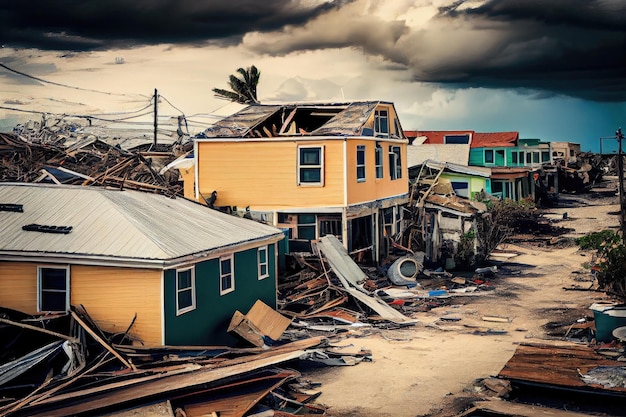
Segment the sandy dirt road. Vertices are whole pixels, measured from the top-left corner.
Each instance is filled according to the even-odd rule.
[[[361,363],[355,366],[321,368],[307,373],[307,377],[321,384],[322,394],[317,401],[330,407],[329,414],[338,417],[402,417],[454,415],[454,410],[471,391],[476,380],[496,375],[511,357],[520,342],[554,340],[561,340],[562,336],[552,335],[550,329],[590,315],[588,308],[592,303],[609,299],[603,292],[564,290],[571,287],[591,286],[592,276],[582,265],[591,261],[593,254],[568,245],[520,245],[504,244],[502,249],[517,256],[500,259],[498,274],[490,278],[495,289],[478,296],[456,297],[446,305],[410,315],[419,321],[417,325],[409,328],[359,333],[334,341],[339,345],[372,350],[373,361]],[[545,216],[557,226],[572,229],[562,237],[575,238],[594,231],[619,228],[619,206],[617,196],[563,196],[558,207],[546,211]],[[494,322],[483,319],[494,317],[507,320]]]

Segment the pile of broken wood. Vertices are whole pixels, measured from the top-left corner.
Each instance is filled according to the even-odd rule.
[[[412,281],[407,279],[402,285],[395,285],[381,268],[364,268],[355,262],[335,236],[326,235],[312,245],[313,253],[307,256],[303,254],[292,254],[297,271],[279,279],[279,313],[294,319],[282,337],[296,339],[304,335],[314,335],[334,333],[346,333],[357,335],[370,332],[374,329],[388,329],[415,325],[418,321],[410,317],[411,313],[428,310],[448,304],[454,297],[480,295],[490,293],[496,288],[487,279],[497,271],[496,267],[479,268],[471,279],[457,277],[445,270],[420,270],[419,278],[416,270]]]
[[[210,415],[231,416],[280,415],[285,417],[293,415],[326,415],[325,406],[313,402],[320,394],[316,384],[302,379],[299,371],[277,368],[281,364],[310,360],[336,365],[327,359],[345,357],[347,365],[370,359],[369,351],[354,355],[341,352],[341,348],[329,346],[328,339],[321,337],[308,338],[271,346],[238,348],[221,346],[178,346],[145,347],[128,344],[128,333],[112,335],[102,331],[82,306],[73,307],[69,314],[32,316],[9,309],[0,309],[0,338],[2,345],[0,352],[0,416],[123,415],[124,411],[143,409],[144,415],[193,416]]]
[[[140,145],[131,150],[91,135],[68,142],[63,136],[26,134],[0,133],[0,182],[44,182],[62,184],[100,185],[154,192],[172,196],[182,195],[183,187],[176,170],[167,170],[161,175],[160,170],[175,159],[182,150],[181,146],[161,145],[147,149]]]

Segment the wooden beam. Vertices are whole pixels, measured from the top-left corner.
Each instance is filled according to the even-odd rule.
[[[48,330],[34,326],[22,323],[0,318],[0,323],[3,323],[31,330],[50,335],[66,340],[76,343],[79,341],[77,338],[69,336],[59,333]]]
[[[137,368],[133,364],[128,361],[122,356],[105,341],[90,328],[86,324],[76,313],[72,311],[71,314],[73,319],[77,321],[90,335],[119,360],[128,368],[132,369],[134,372]]]
[[[226,378],[240,375],[269,366],[299,358],[304,353],[304,349],[316,346],[327,339],[321,337],[315,337],[286,344],[253,356],[244,356],[226,361],[216,366],[198,366],[192,367],[188,370],[179,370],[171,373],[167,372],[140,377],[134,376],[122,381],[116,379],[115,382],[81,390],[57,395],[40,402],[35,406],[21,409],[32,417],[61,417],[94,411],[106,407],[119,407],[125,403],[139,400],[143,398],[152,398],[175,391],[181,391],[188,388],[214,383]]]

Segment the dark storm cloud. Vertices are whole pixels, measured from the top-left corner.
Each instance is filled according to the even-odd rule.
[[[403,1],[403,8],[398,7],[395,19],[389,17],[388,9],[375,10],[380,4],[359,0],[326,12],[301,26],[288,26],[275,33],[260,34],[245,39],[250,49],[274,55],[286,54],[294,51],[333,48],[358,48],[368,55],[379,56],[392,63],[400,64],[413,73],[416,81],[439,83],[454,86],[537,89],[547,94],[561,94],[598,101],[626,101],[626,2],[622,0],[497,0],[449,1],[450,6],[434,9],[441,1]]]
[[[494,48],[491,56],[478,55],[481,60],[462,59],[463,67],[434,65],[424,78],[429,81],[459,82],[468,85],[479,85],[487,87],[519,87],[535,89],[597,101],[626,101],[626,16],[626,2],[618,0],[495,0],[473,9],[463,9],[456,7],[441,9],[439,19],[464,20],[479,30],[494,24],[502,24],[507,29],[499,30],[503,42]]]
[[[189,43],[210,41],[235,42],[248,32],[275,30],[286,24],[302,24],[320,13],[344,2],[318,4],[309,6],[310,2],[277,0],[107,0],[3,0],[0,9],[0,38],[5,46],[18,47],[28,47],[51,50],[74,50],[78,51],[112,47],[123,47],[146,44],[167,43]]]
[[[5,46],[77,51],[162,43],[189,44],[210,42],[225,45],[241,44],[256,53],[278,56],[295,52],[341,48],[359,49],[366,55],[378,58],[371,64],[409,70],[416,81],[458,86],[538,90],[543,94],[564,95],[598,101],[626,101],[626,0],[395,0],[386,2],[366,0],[56,0],[0,0],[0,40]]]

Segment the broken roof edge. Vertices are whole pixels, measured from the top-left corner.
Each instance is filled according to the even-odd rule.
[[[462,217],[470,218],[477,215],[480,211],[477,207],[471,206],[477,211],[472,213],[465,212],[443,204],[426,199],[424,203],[424,209],[432,209],[450,213]]]
[[[280,142],[309,141],[332,140],[365,140],[379,142],[381,141],[397,143],[408,143],[408,139],[395,137],[379,137],[371,136],[349,135],[322,135],[318,136],[312,135],[297,135],[293,136],[284,136],[255,138],[247,137],[234,137],[230,136],[202,137],[194,138],[194,142],[268,142]]]
[[[284,103],[286,102],[267,102],[256,104],[252,104],[249,106],[270,106],[293,107],[309,107],[313,108],[318,107],[332,107],[330,106],[339,107],[347,107],[351,105],[368,104],[374,103],[381,104],[386,104],[393,105],[393,102],[389,101],[381,100],[364,100],[344,101],[346,100],[339,101],[330,100],[326,101],[307,101],[297,102],[299,101]]]
[[[0,261],[21,262],[35,262],[43,264],[64,264],[93,266],[126,267],[161,270],[170,269],[188,266],[224,255],[242,251],[265,245],[277,243],[285,237],[281,231],[267,237],[239,242],[214,249],[193,253],[178,257],[166,259],[153,259],[86,254],[46,252],[12,251],[0,250]]]
[[[363,135],[364,125],[368,118],[372,117],[374,110],[381,104],[392,108],[396,118],[396,135],[391,129],[386,138],[394,138],[408,141],[400,122],[397,118],[398,113],[393,102],[378,100],[367,100],[363,101],[341,102],[328,102],[264,104],[260,103],[251,104],[239,111],[218,121],[194,137],[193,139],[231,137],[229,138],[298,137],[312,135],[329,135],[342,137]],[[311,132],[299,131],[284,131],[286,126],[296,126],[290,122],[296,111],[306,111],[325,110],[331,119],[319,126],[311,126]],[[289,115],[283,122],[280,130],[275,126],[271,132],[269,126],[260,126],[266,121],[279,113],[287,114],[288,111]],[[361,110],[361,115],[368,115],[365,121],[361,118],[355,119],[354,111],[358,112],[359,107],[366,107]]]
[[[449,162],[441,162],[429,159],[429,160],[424,161],[424,164],[429,167],[439,169],[444,168],[456,173],[479,176],[487,178],[491,177],[491,168],[481,167],[467,166],[453,163]]]

